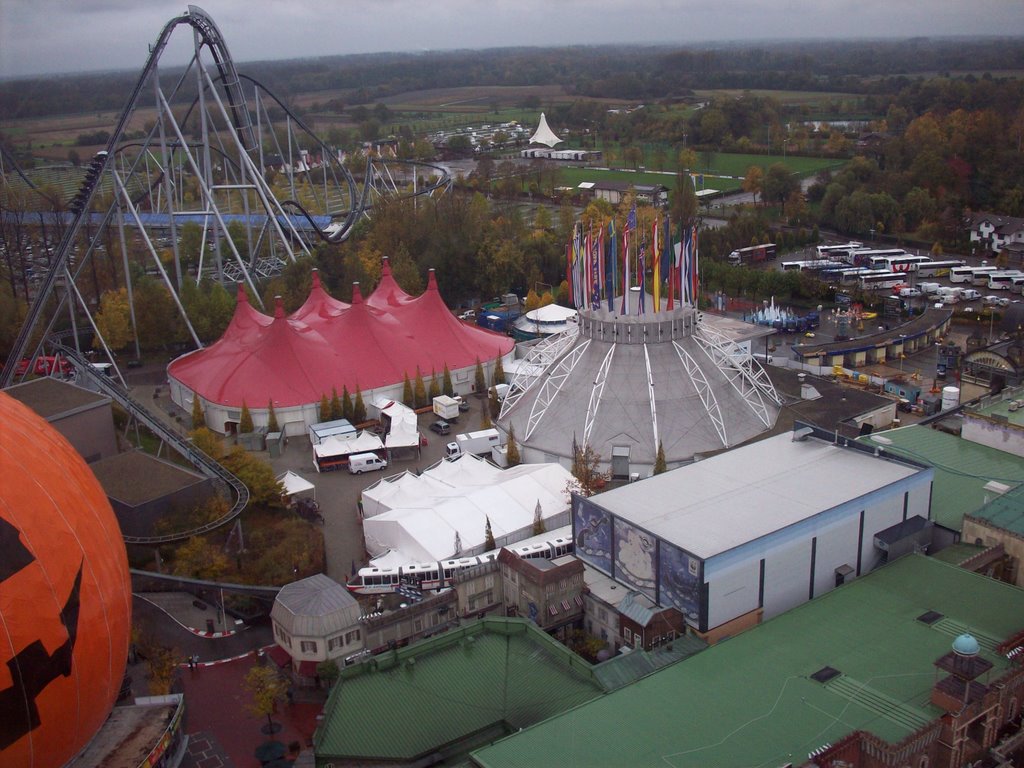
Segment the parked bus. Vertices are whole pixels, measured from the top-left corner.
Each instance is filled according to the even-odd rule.
[[[849,266],[844,263],[825,259],[821,260],[793,261],[782,262],[781,267],[782,271],[795,271],[822,272],[826,270],[842,268]]]
[[[915,271],[919,264],[930,261],[930,258],[925,256],[918,256],[904,253],[900,255],[877,256],[871,257],[869,264],[872,269],[885,269],[895,272],[902,272]]]
[[[854,286],[859,285],[861,276],[875,274],[882,272],[868,269],[863,267],[851,267],[839,274],[839,281],[842,286]]]
[[[932,260],[918,264],[917,271],[919,277],[938,277],[948,275],[953,268],[964,266],[965,262],[961,260]]]
[[[1017,294],[1024,294],[1024,275],[1022,275],[1011,278],[1010,291]]]
[[[776,245],[772,243],[757,245],[739,249],[730,253],[728,258],[731,265],[736,265],[754,263],[759,263],[768,260],[774,260],[776,257]]]
[[[904,256],[911,255],[901,248],[896,248],[892,249],[862,249],[851,251],[847,261],[857,266],[869,266],[874,258]]]
[[[873,271],[872,273],[860,275],[859,284],[861,289],[867,291],[890,289],[906,282],[906,275],[902,273],[882,271]]]
[[[995,267],[977,267],[973,270],[971,283],[976,286],[987,286],[988,284],[989,275],[1000,270]]]
[[[819,258],[828,259],[840,259],[845,261],[851,252],[858,250],[863,248],[863,244],[855,241],[851,241],[845,244],[833,245],[821,245],[817,246],[817,254]]]
[[[1023,276],[1019,270],[1012,270],[1010,271],[997,271],[988,274],[988,281],[987,285],[990,290],[1010,290],[1012,286],[1012,282],[1014,277]]]
[[[996,267],[975,267],[965,266],[951,268],[949,275],[950,282],[955,283],[964,283],[973,284],[975,273],[984,274],[987,282],[987,273],[997,271]]]

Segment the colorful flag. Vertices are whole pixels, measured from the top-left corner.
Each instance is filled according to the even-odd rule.
[[[638,281],[640,289],[639,294],[638,311],[638,315],[643,315],[645,312],[645,302],[646,258],[646,250],[647,246],[646,239],[644,236],[639,247],[638,264]]]
[[[617,253],[616,236],[613,216],[610,221],[608,226],[609,238],[609,251],[606,260],[607,304],[609,313],[614,311],[614,297],[616,284],[618,279],[617,260]]]
[[[629,309],[630,278],[629,237],[629,227],[623,230],[624,273],[621,309],[620,311],[622,315],[629,315]]]
[[[666,216],[665,221],[663,252],[663,270],[668,278],[668,287],[667,310],[673,310],[673,305],[674,283],[676,279],[675,262],[671,233],[670,217]]]
[[[656,216],[652,226],[652,243],[651,258],[653,265],[653,312],[657,313],[660,309],[661,283],[661,252],[659,248],[659,238],[660,222]]]

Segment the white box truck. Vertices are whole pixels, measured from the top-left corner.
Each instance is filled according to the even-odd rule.
[[[503,434],[494,428],[456,435],[456,440],[447,444],[446,449],[446,457],[458,456],[468,453],[479,455],[490,455],[492,447],[504,445]]]
[[[456,422],[459,416],[459,402],[453,398],[445,395],[440,395],[433,398],[433,413],[440,419],[450,422]]]

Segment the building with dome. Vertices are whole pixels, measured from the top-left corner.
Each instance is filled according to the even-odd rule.
[[[506,431],[513,429],[525,462],[560,461],[571,467],[574,445],[587,445],[600,457],[601,465],[617,476],[650,475],[661,444],[669,467],[686,464],[699,455],[739,445],[773,428],[780,408],[777,392],[753,353],[757,341],[773,331],[719,316],[706,315],[688,304],[674,309],[640,314],[618,314],[605,308],[580,308],[577,322],[535,344],[524,359],[529,374],[513,377],[496,426]],[[644,307],[653,308],[653,298],[648,295]]]
[[[404,379],[414,380],[418,371],[428,385],[432,374],[440,377],[447,364],[456,394],[465,395],[473,392],[476,366],[479,360],[489,380],[498,357],[511,364],[514,340],[458,320],[444,304],[431,269],[426,292],[415,298],[399,288],[385,259],[381,280],[372,294],[364,299],[356,283],[351,305],[331,298],[322,287],[315,271],[309,297],[299,309],[287,316],[279,301],[271,317],[250,305],[240,285],[235,314],[221,338],[210,346],[179,357],[167,366],[171,399],[187,412],[192,410],[194,397],[198,397],[210,428],[221,433],[236,431],[244,403],[251,411],[256,428],[267,424],[270,403],[281,428],[289,435],[304,434],[308,425],[319,422],[320,399],[346,387],[353,398],[361,391],[364,403],[402,399]]]

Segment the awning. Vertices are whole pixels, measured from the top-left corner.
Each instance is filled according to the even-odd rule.
[[[561,600],[561,605],[564,611],[569,611],[571,610],[571,606],[569,602],[565,600]]]
[[[318,662],[312,661],[301,661],[299,665],[298,674],[302,677],[314,678],[317,677],[317,668]]]
[[[269,648],[268,654],[277,665],[282,668],[291,664],[291,656],[285,649],[280,646],[275,644]]]
[[[579,595],[578,594],[574,596],[574,600],[577,606],[578,606],[582,607],[584,603],[583,602],[583,598]]]
[[[549,604],[548,608],[550,615],[554,616],[558,613],[557,607],[553,604]]]

